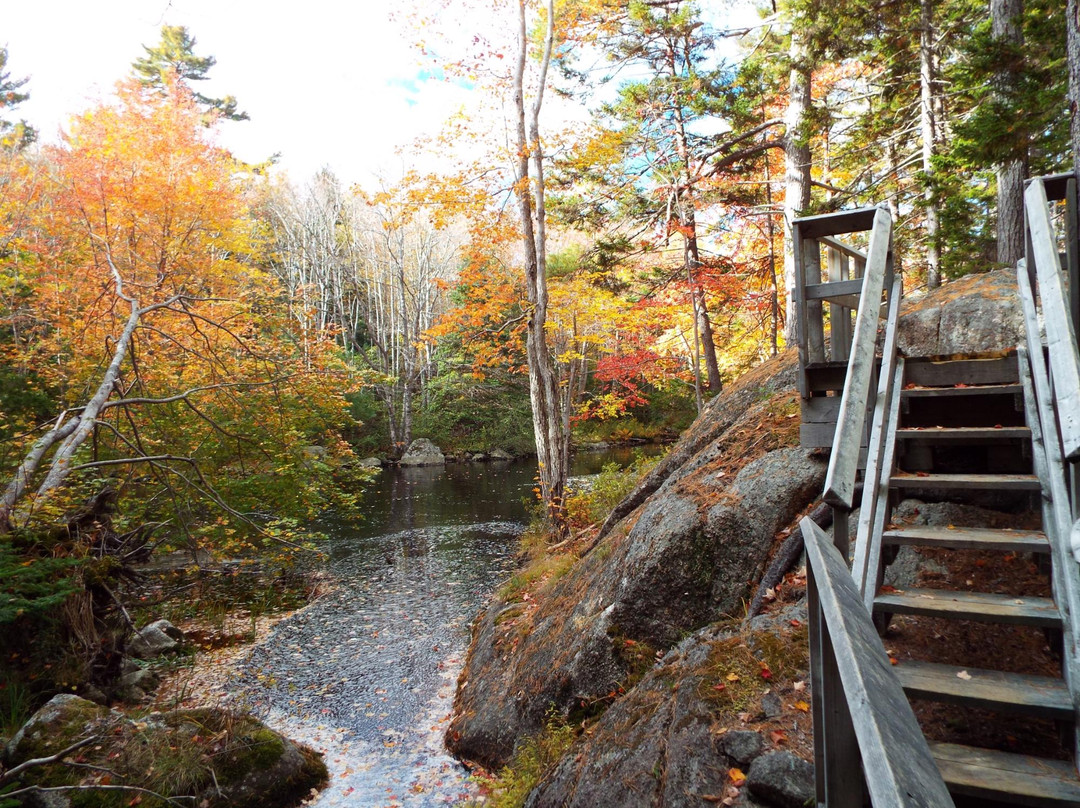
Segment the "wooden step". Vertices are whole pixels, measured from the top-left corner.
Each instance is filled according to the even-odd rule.
[[[936,360],[916,358],[909,358],[905,363],[905,381],[920,386],[952,386],[958,383],[981,386],[1017,383],[1019,378],[1016,354],[1012,353],[1007,356],[949,360]]]
[[[902,390],[900,395],[905,398],[972,396],[993,395],[1022,395],[1023,391],[1021,384],[1016,383],[1012,384],[980,385],[972,385],[961,387],[947,386],[949,387],[923,386],[909,387]]]
[[[922,589],[909,589],[880,593],[874,599],[874,612],[909,614],[1007,624],[1013,624],[1057,628],[1061,627],[1061,616],[1052,599],[1031,596],[1017,597],[985,593]]]
[[[1030,428],[1023,426],[1010,426],[1008,427],[933,427],[901,428],[896,430],[897,439],[931,441],[935,442],[954,441],[974,441],[1016,439],[1031,440]]]
[[[1045,534],[1038,531],[1004,530],[984,528],[913,526],[886,530],[883,534],[883,543],[887,545],[907,545],[977,550],[998,550],[1006,552],[1050,553],[1050,548]]]
[[[920,698],[972,707],[1057,719],[1072,720],[1073,710],[1068,688],[1063,679],[973,668],[967,668],[920,661],[903,661],[893,668],[909,698]]]
[[[952,744],[931,742],[930,747],[943,778],[952,793],[1019,806],[1080,806],[1080,779],[1072,762],[1052,760]]]
[[[1028,474],[915,474],[896,471],[890,478],[890,487],[902,489],[969,490],[1018,490],[1039,491],[1041,487],[1037,476]]]

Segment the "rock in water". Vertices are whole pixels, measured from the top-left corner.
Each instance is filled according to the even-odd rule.
[[[439,447],[426,438],[419,438],[412,442],[399,462],[401,466],[420,466],[441,465],[445,464],[445,457]]]

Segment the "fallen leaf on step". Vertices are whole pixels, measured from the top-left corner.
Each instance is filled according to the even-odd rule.
[[[746,776],[739,768],[733,768],[729,770],[728,775],[729,779],[734,786],[740,786],[746,781]]]
[[[971,676],[966,670],[962,670],[956,674],[957,678],[967,681],[967,680],[971,680]]]
[[[808,712],[811,706],[805,701],[800,700],[795,702],[794,706],[796,710],[803,712]]]

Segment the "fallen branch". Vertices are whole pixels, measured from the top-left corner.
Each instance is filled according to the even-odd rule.
[[[746,619],[753,618],[759,614],[766,601],[766,593],[778,584],[801,556],[804,548],[802,532],[796,527],[785,541],[762,577],[757,590],[747,611]],[[833,523],[833,508],[825,503],[821,503],[810,513],[810,517],[821,529],[828,529]]]

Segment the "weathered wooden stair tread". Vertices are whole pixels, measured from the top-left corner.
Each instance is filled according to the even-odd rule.
[[[883,542],[887,545],[908,545],[979,550],[999,550],[1005,552],[1023,552],[1050,553],[1050,548],[1045,534],[1038,531],[1030,531],[961,527],[952,528],[929,526],[913,526],[888,529],[883,534]]]
[[[984,395],[1022,395],[1022,387],[1019,383],[1009,384],[971,385],[960,387],[921,386],[906,388],[901,391],[902,397],[914,398],[923,397],[942,397]]]
[[[893,669],[909,697],[920,698],[974,707],[1059,719],[1071,719],[1073,714],[1070,694],[1064,679],[973,668],[967,668],[921,661],[903,661]]]
[[[956,441],[967,440],[1000,439],[1022,439],[1029,440],[1031,436],[1030,428],[1023,426],[1003,427],[937,427],[901,428],[896,431],[897,438],[912,440]]]
[[[874,610],[879,612],[920,615],[989,622],[1057,628],[1061,626],[1061,616],[1053,601],[1047,598],[1033,597],[1018,597],[985,593],[924,589],[908,589],[881,593],[874,599]]]
[[[1071,762],[1052,760],[952,744],[931,742],[930,747],[942,776],[952,793],[990,800],[999,800],[1007,804],[1029,806],[1080,806],[1080,780]]]
[[[1035,475],[1019,474],[915,474],[899,472],[890,476],[890,485],[895,488],[931,488],[939,490],[1025,490],[1036,491],[1041,490],[1039,479]]]

